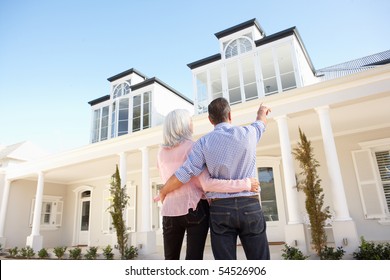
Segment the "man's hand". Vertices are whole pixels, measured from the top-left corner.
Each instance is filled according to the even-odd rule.
[[[261,103],[257,112],[257,116],[256,120],[260,120],[264,122],[265,125],[267,121],[267,116],[271,111],[271,109]]]
[[[249,191],[254,192],[259,192],[260,186],[260,184],[257,178],[250,178],[251,182],[251,190]]]

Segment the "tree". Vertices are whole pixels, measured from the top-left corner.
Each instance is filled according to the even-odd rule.
[[[112,202],[109,208],[110,213],[112,218],[112,223],[116,231],[118,245],[119,251],[121,255],[121,259],[125,259],[126,249],[127,249],[128,235],[124,218],[124,211],[128,203],[130,198],[127,194],[126,185],[121,186],[121,180],[118,168],[118,165],[116,165],[116,172],[112,175],[111,179],[110,188],[110,193],[112,197]]]
[[[309,217],[311,228],[311,235],[315,250],[318,256],[320,256],[327,243],[327,237],[325,231],[325,221],[331,217],[329,210],[329,206],[323,208],[324,198],[323,190],[321,186],[321,181],[317,173],[317,168],[320,166],[318,162],[314,157],[313,150],[310,142],[299,127],[300,141],[297,147],[293,150],[293,154],[299,162],[299,166],[303,171],[299,174],[304,178],[298,182],[298,190],[303,190],[306,196],[305,206]]]

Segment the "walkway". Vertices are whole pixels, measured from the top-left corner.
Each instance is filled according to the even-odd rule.
[[[157,247],[157,252],[151,254],[145,255],[140,255],[136,258],[139,260],[163,260],[164,258],[163,253],[163,249],[162,245]],[[281,254],[283,253],[282,250],[284,247],[284,245],[270,245],[271,256],[271,260],[280,260],[282,259]],[[205,251],[204,254],[204,260],[214,260],[214,259],[210,245],[206,245]],[[242,260],[246,260],[245,254],[243,250],[242,246],[238,245],[237,250],[237,259]],[[184,259],[185,249],[185,247],[183,247],[181,257],[181,259]]]

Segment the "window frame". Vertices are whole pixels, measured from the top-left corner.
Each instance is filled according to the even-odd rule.
[[[40,228],[42,230],[56,230],[62,226],[63,206],[63,198],[59,196],[43,196],[42,201],[41,209]],[[32,227],[36,197],[32,199],[30,212],[29,227]],[[50,213],[44,213],[45,205],[50,205]],[[49,223],[44,223],[45,219],[44,218],[45,215],[49,215]]]
[[[379,223],[384,224],[390,224],[390,206],[386,201],[386,197],[384,188],[375,154],[377,152],[386,151],[390,151],[390,138],[359,143],[361,149],[352,151],[352,158],[357,182],[363,210],[364,218],[367,219],[374,219],[379,220]],[[358,170],[363,170],[363,169],[372,173],[368,175]],[[373,205],[377,206],[377,212],[372,211]],[[367,197],[369,193],[371,197]],[[365,164],[369,166],[364,166]],[[371,203],[371,207],[369,203]]]

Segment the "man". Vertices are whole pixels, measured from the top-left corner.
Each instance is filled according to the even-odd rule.
[[[231,111],[228,101],[223,98],[217,98],[208,105],[209,120],[214,126],[214,130],[199,139],[194,145],[186,161],[168,180],[160,192],[162,202],[168,192],[174,190],[190,180],[191,176],[198,176],[207,165],[211,177],[221,179],[239,179],[256,177],[256,146],[265,130],[269,108],[261,104],[257,112],[256,121],[250,125],[242,127],[231,125]],[[228,193],[207,192],[206,196],[210,199],[210,220],[211,242],[214,258],[218,260],[237,259],[236,252],[237,237],[239,236],[247,259],[261,259],[266,260],[270,259],[269,247],[266,232],[266,224],[260,204],[258,193],[249,191],[244,192]]]

